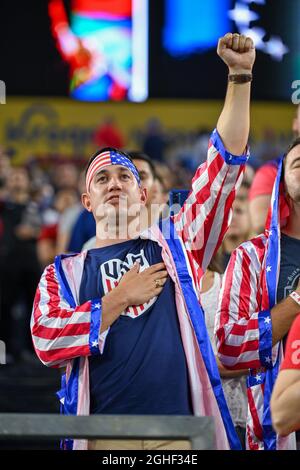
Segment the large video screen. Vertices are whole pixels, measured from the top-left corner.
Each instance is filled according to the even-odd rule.
[[[70,96],[74,99],[93,102],[126,100],[140,102],[148,98],[195,99],[222,99],[225,93],[226,81],[226,68],[216,53],[218,38],[229,31],[242,33],[252,37],[258,51],[255,65],[252,98],[260,100],[290,100],[294,91],[292,85],[300,81],[300,0],[68,0],[28,0],[21,2],[1,0],[0,13],[0,46],[1,50],[0,79],[5,82],[7,95],[44,96]]]
[[[257,56],[254,72],[253,97],[257,99],[290,100],[293,92],[292,84],[300,78],[300,0],[294,0],[174,0],[163,0],[156,3],[156,9],[150,14],[150,95],[155,97],[184,98],[203,98],[211,99],[223,97],[226,84],[226,68],[216,54],[218,38],[229,31],[247,35],[253,39],[256,46]]]
[[[122,100],[143,101],[148,97],[148,51],[147,47],[148,37],[148,16],[147,0],[72,0],[69,4],[69,15],[67,13],[65,0],[49,0],[48,9],[51,25],[51,30],[61,57],[69,64],[70,76],[70,94],[74,99],[89,101]]]

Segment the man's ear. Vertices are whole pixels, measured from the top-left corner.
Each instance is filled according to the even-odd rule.
[[[83,205],[88,212],[92,212],[92,209],[90,197],[88,193],[83,193],[81,196],[81,201]]]
[[[148,196],[148,193],[146,188],[141,188],[141,201],[143,205],[146,205],[147,200]]]

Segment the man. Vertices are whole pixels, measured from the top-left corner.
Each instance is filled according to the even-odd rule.
[[[250,83],[255,55],[252,39],[229,33],[218,41],[218,54],[229,67],[229,81],[225,104],[209,144],[207,162],[198,168],[193,180],[191,192],[180,212],[174,217],[139,233],[139,215],[146,203],[147,191],[142,189],[138,172],[127,155],[119,151],[110,149],[96,153],[89,162],[86,177],[86,192],[81,196],[84,206],[96,219],[96,249],[66,257],[59,257],[45,270],[38,287],[33,310],[31,329],[36,352],[43,363],[49,366],[67,366],[65,387],[59,392],[65,414],[99,414],[204,415],[214,416],[216,428],[216,444],[219,449],[235,448],[239,446],[222,390],[219,375],[199,302],[200,280],[213,254],[218,248],[228,227],[229,212],[237,190],[241,182],[247,155],[242,155],[247,143],[249,128]],[[66,441],[66,448],[87,449],[87,442]],[[160,450],[166,447],[160,442]]]
[[[264,230],[268,210],[270,203],[273,186],[276,178],[279,159],[271,160],[260,167],[255,175],[250,189],[249,198],[249,205],[251,224],[253,229],[256,234],[261,234]],[[300,136],[300,105],[298,105],[296,109],[296,114],[293,120],[292,127],[295,137]]]
[[[156,174],[154,165],[150,157],[146,154],[142,152],[136,151],[130,151],[126,153],[128,153],[132,159],[134,164],[138,170],[142,186],[147,189],[147,196],[146,207],[151,207],[152,195],[153,188],[156,178]]]
[[[300,430],[300,396],[299,392],[300,388],[300,314],[294,322],[288,336],[284,360],[281,366],[277,381],[276,381],[271,400],[272,421],[274,427],[280,436],[285,436],[296,430]]]
[[[135,166],[138,171],[141,183],[141,187],[147,190],[147,199],[145,204],[146,210],[144,211],[143,224],[144,228],[151,226],[154,222],[158,220],[160,207],[160,201],[157,201],[156,190],[156,185],[157,177],[154,165],[150,158],[145,153],[137,151],[126,152],[131,158]],[[88,250],[96,247],[96,236],[94,236],[85,242],[82,248],[84,250]],[[78,230],[82,231],[81,225],[77,224]],[[93,217],[94,232],[96,232],[95,222]],[[87,212],[88,217],[92,215],[92,213]]]
[[[295,436],[278,437],[272,427],[270,411],[270,398],[282,357],[286,336],[294,320],[300,312],[300,158],[300,138],[297,138],[290,147],[284,159],[280,162],[272,196],[272,206],[265,233],[241,245],[233,252],[225,274],[220,298],[216,328],[219,358],[225,367],[233,370],[251,368],[248,380],[248,414],[247,433],[248,447],[253,450],[295,448]]]

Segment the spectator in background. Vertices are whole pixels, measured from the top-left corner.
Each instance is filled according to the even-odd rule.
[[[286,436],[292,432],[300,429],[300,315],[296,318],[288,335],[285,352],[285,356],[281,366],[279,374],[275,384],[271,399],[272,422],[275,429],[280,436]]]
[[[10,160],[8,156],[2,147],[0,147],[0,202],[5,199],[8,195],[7,196],[7,191],[6,182],[9,175],[11,169],[11,165]]]
[[[67,251],[70,252],[79,253],[82,249],[85,243],[95,237],[96,229],[95,219],[92,214],[85,209],[82,209],[75,223],[71,232],[70,239]]]
[[[78,172],[77,168],[74,164],[70,163],[61,163],[54,167],[54,172],[52,180],[56,191],[63,189],[77,190],[78,184]]]
[[[168,204],[169,196],[169,192],[168,187],[166,183],[162,177],[156,172],[156,177],[153,184],[152,191],[152,203],[154,204],[158,204],[163,206]]]
[[[147,199],[146,206],[148,210],[148,224],[149,226],[156,221],[159,215],[159,207],[153,211],[151,217],[151,209],[153,205],[162,205],[166,203],[166,193],[172,180],[170,177],[170,170],[165,164],[154,161],[145,153],[138,151],[128,151],[139,173],[141,180],[141,184],[143,188],[146,188],[147,192]]]
[[[168,164],[161,162],[159,162],[155,161],[154,164],[155,168],[155,172],[156,174],[163,183],[164,189],[167,193],[171,190],[179,187],[180,181],[179,175],[174,173]],[[189,183],[187,187],[190,187],[191,181],[191,180],[187,183]],[[186,186],[183,186],[182,189],[186,188]]]
[[[268,210],[270,203],[273,186],[277,172],[279,159],[275,160],[271,160],[258,169],[255,176],[250,190],[249,197],[250,202],[249,206],[251,222],[253,229],[256,234],[262,233],[264,230]],[[295,135],[295,137],[300,136],[300,105],[298,105],[296,109],[296,114],[292,124],[292,129]]]
[[[125,141],[121,133],[116,124],[115,119],[111,116],[109,116],[104,119],[102,124],[96,130],[93,136],[93,141],[97,148],[109,147],[122,148],[125,146]]]
[[[83,171],[80,175],[78,182],[78,191],[77,198],[72,205],[66,208],[62,213],[59,218],[58,225],[57,234],[56,253],[66,253],[70,240],[71,234],[73,230],[75,224],[79,216],[82,211],[82,206],[79,195],[84,192],[85,182],[85,177]]]
[[[232,210],[233,210],[231,223],[225,237],[220,250],[221,254],[221,263],[223,272],[225,271],[232,252],[242,243],[250,238],[251,231],[251,227],[249,215],[249,205],[248,200],[249,184],[247,180],[243,181],[235,199]]]
[[[257,234],[263,233],[267,216],[267,214],[270,204],[271,196],[278,168],[278,160],[272,160],[258,169],[255,175],[249,194],[249,213],[254,233]]]
[[[11,165],[9,156],[8,156],[5,151],[1,146],[0,149],[0,177],[5,179],[6,180],[9,174],[11,169]]]
[[[42,268],[43,268],[48,264],[53,262],[56,255],[58,254],[57,249],[57,243],[58,233],[59,219],[62,213],[67,209],[75,205],[78,200],[78,196],[77,191],[70,189],[60,189],[55,195],[53,206],[54,211],[52,223],[46,224],[42,227],[41,232],[39,236],[37,247],[38,258]]]
[[[40,277],[41,271],[37,256],[36,245],[40,226],[37,208],[31,198],[29,176],[25,168],[19,167],[10,170],[6,183],[6,189],[7,197],[2,201],[0,209],[0,218],[2,222],[2,232],[0,248],[0,284],[1,288],[0,297],[0,331],[1,339],[5,341],[9,359],[18,358],[32,351],[32,343],[27,325],[30,317],[35,290]],[[17,311],[21,314],[18,323],[15,317]]]
[[[164,162],[164,154],[168,143],[168,139],[166,134],[163,129],[162,125],[159,119],[153,118],[146,123],[144,131],[138,131],[136,137],[139,147],[142,148],[143,152],[149,156],[153,161]]]
[[[241,245],[233,252],[225,274],[220,299],[216,327],[219,358],[224,366],[233,370],[249,368],[248,391],[249,413],[247,423],[247,435],[248,447],[253,450],[295,449],[295,436],[291,434],[284,438],[277,436],[271,425],[270,398],[280,364],[287,334],[295,318],[299,315],[300,273],[300,140],[298,137],[290,146],[278,169],[274,190],[274,198],[264,233]]]

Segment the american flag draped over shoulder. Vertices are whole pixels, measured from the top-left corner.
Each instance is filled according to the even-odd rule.
[[[280,226],[282,222],[288,215],[288,209],[281,191],[281,185],[283,158],[279,163],[277,176],[273,189],[265,234],[257,237],[240,245],[232,254],[223,281],[215,327],[218,353],[220,359],[226,368],[234,370],[243,369],[251,369],[247,380],[248,392],[247,445],[250,450],[272,450],[289,445],[286,438],[278,439],[272,427],[270,411],[270,399],[281,359],[281,347],[279,343],[272,348],[272,320],[270,311],[276,303],[277,287],[280,264]]]

